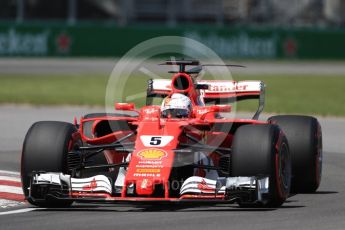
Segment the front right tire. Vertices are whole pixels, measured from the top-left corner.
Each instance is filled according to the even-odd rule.
[[[269,192],[267,200],[268,202],[258,206],[271,207],[280,207],[289,196],[291,180],[291,162],[288,144],[284,134],[277,125],[265,124],[267,125],[245,125],[238,128],[235,134],[232,146],[232,150],[230,162],[231,166],[231,177],[246,176],[269,176]],[[240,201],[239,204],[244,207],[257,207],[257,204],[247,203]]]

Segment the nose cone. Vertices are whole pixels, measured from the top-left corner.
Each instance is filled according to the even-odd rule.
[[[138,180],[136,182],[136,192],[138,195],[149,196],[153,194],[154,190],[154,181],[152,179],[144,178],[146,179]]]

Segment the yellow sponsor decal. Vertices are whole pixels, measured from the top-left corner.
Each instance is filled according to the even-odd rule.
[[[136,169],[136,172],[139,173],[160,173],[160,169],[151,169],[143,168],[141,169]]]
[[[162,158],[167,156],[167,153],[165,151],[158,149],[146,149],[137,153],[138,156],[142,158],[140,159],[153,160],[158,160],[162,159]]]

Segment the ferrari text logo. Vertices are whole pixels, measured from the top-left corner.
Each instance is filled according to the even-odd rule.
[[[167,156],[167,153],[165,151],[158,149],[146,149],[137,153],[138,156],[142,158],[140,159],[153,160],[161,160],[162,158]]]

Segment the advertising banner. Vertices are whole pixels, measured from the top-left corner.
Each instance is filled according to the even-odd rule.
[[[160,36],[183,36],[199,41],[213,50],[221,57],[229,59],[243,58],[248,59],[345,59],[345,30],[288,29],[231,27],[179,27],[169,28],[156,26],[150,27],[120,27],[101,24],[97,25],[86,25],[68,26],[64,24],[36,24],[32,25],[28,24],[15,25],[7,24],[0,24],[0,57],[37,57],[41,56],[62,57],[120,57],[137,44],[148,39]]]

